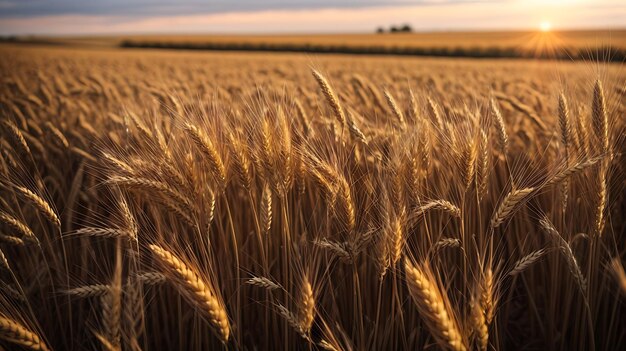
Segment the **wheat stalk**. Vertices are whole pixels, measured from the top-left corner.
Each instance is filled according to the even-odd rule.
[[[439,128],[443,128],[443,122],[437,103],[431,98],[429,96],[427,100],[428,104],[428,110],[437,127]]]
[[[200,128],[190,123],[185,123],[184,129],[190,137],[193,142],[201,153],[205,157],[209,164],[211,172],[215,180],[217,180],[220,184],[225,185],[226,181],[226,169],[221,156],[216,147],[214,142],[212,142]]]
[[[508,274],[512,277],[521,273],[540,259],[546,253],[546,249],[541,249],[534,251],[518,260]]]
[[[326,249],[330,251],[342,260],[346,262],[351,261],[352,257],[349,251],[348,251],[346,243],[339,243],[325,239],[315,240],[312,242],[317,246],[321,248]]]
[[[581,172],[586,169],[594,165],[604,158],[603,156],[592,158],[580,161],[569,166],[564,168],[554,175],[545,185],[557,184],[574,175]]]
[[[508,147],[508,135],[506,130],[505,123],[496,100],[492,98],[490,102],[491,111],[495,118],[495,122],[496,130],[498,134],[498,139],[500,148],[503,155],[506,155]]]
[[[47,351],[49,349],[42,339],[35,333],[16,321],[0,313],[0,339],[22,347],[31,350]]]
[[[260,207],[261,211],[260,215],[261,229],[263,234],[269,233],[272,223],[272,192],[268,184],[265,184],[263,188]]]
[[[15,185],[14,187],[22,197],[29,201],[35,208],[39,210],[41,214],[45,217],[58,228],[62,226],[59,218],[48,202],[27,188]]]
[[[344,125],[346,120],[344,112],[340,104],[337,96],[324,76],[316,70],[312,69],[312,73],[319,86],[332,109],[335,117],[340,124]]]
[[[97,332],[94,332],[94,334],[100,343],[103,349],[107,351],[121,351],[121,349],[119,345],[115,345],[103,335]]]
[[[2,121],[8,131],[10,136],[13,140],[16,145],[20,148],[23,153],[27,155],[31,155],[31,151],[22,133],[18,127],[12,122],[7,119]]]
[[[245,188],[249,190],[252,184],[251,164],[245,144],[238,140],[233,133],[228,133],[229,140],[229,144],[233,158],[234,162],[233,162],[235,170],[243,184]]]
[[[595,174],[597,181],[595,196],[594,201],[595,199],[595,231],[598,236],[601,236],[603,232],[605,219],[605,214],[604,214],[608,199],[608,192],[606,176],[607,166],[605,165],[599,165],[597,174]]]
[[[153,135],[151,131],[140,119],[136,114],[131,111],[126,111],[125,117],[130,118],[130,119],[135,127],[140,131],[147,140],[151,140],[153,139]]]
[[[480,131],[480,141],[478,147],[478,151],[476,159],[476,163],[474,167],[477,179],[477,189],[478,193],[481,198],[485,193],[487,188],[489,172],[489,142],[487,133],[481,128]]]
[[[152,244],[148,246],[162,264],[163,264],[172,272],[176,274],[180,283],[177,286],[185,296],[190,297],[192,303],[200,307],[203,312],[207,314],[211,323],[216,329],[221,340],[225,343],[228,341],[230,334],[230,324],[228,320],[226,309],[218,298],[216,292],[192,269],[181,260],[170,252],[157,245]]]
[[[455,217],[461,217],[461,210],[457,206],[446,200],[434,200],[426,203],[422,205],[418,208],[417,213],[421,215],[429,211],[436,210],[445,212]]]
[[[255,286],[263,288],[269,290],[278,290],[280,289],[285,290],[282,286],[275,282],[267,278],[263,277],[252,277],[246,281],[246,283]]]
[[[601,146],[601,153],[608,153],[609,151],[608,119],[604,94],[601,81],[597,80],[594,86],[592,106],[592,124],[594,132]]]
[[[384,95],[391,110],[393,114],[398,121],[399,125],[401,129],[405,129],[406,128],[406,124],[405,120],[404,115],[398,106],[392,94],[386,89],[384,89]]]
[[[111,285],[99,284],[92,285],[88,285],[70,289],[65,291],[66,294],[74,296],[81,298],[102,297],[110,293],[111,289]]]
[[[571,136],[572,136],[570,119],[569,115],[569,111],[567,105],[567,101],[563,93],[560,93],[558,101],[558,114],[560,131],[561,141],[566,151],[566,156],[569,147]]]
[[[142,283],[140,284],[149,285],[159,285],[164,283],[167,281],[167,277],[164,274],[156,272],[144,272],[146,273],[137,274],[136,279],[136,281]]]
[[[0,267],[9,272],[13,272],[12,271],[7,258],[2,250],[0,250]]]
[[[430,279],[422,269],[412,264],[407,258],[405,261],[405,270],[409,292],[415,303],[422,317],[425,321],[431,332],[444,348],[460,351],[466,350],[458,325],[450,315],[447,305],[439,288],[435,282]]]
[[[366,145],[368,145],[368,141],[366,136],[365,135],[357,125],[352,115],[353,114],[349,112],[347,115],[348,116],[347,121],[348,128],[352,136],[357,140]]]
[[[489,325],[486,319],[485,314],[480,304],[475,301],[471,302],[471,318],[473,329],[476,334],[478,347],[479,350],[483,351],[487,349],[489,340]]]
[[[508,193],[502,201],[495,212],[491,220],[490,224],[492,228],[496,228],[502,224],[513,212],[517,205],[523,202],[536,188],[530,187],[529,188],[515,189]]]
[[[36,242],[38,241],[35,235],[31,229],[24,223],[16,218],[3,211],[0,211],[0,220],[7,225],[12,228],[25,238]]]
[[[336,202],[337,204],[336,209],[339,213],[339,217],[343,220],[346,225],[348,232],[352,232],[356,225],[356,212],[352,196],[352,191],[350,186],[345,177],[341,174],[337,174],[335,178],[337,189],[336,195],[337,197]]]
[[[101,154],[104,159],[109,163],[114,166],[120,171],[122,171],[128,174],[128,175],[132,175],[136,172],[134,168],[126,162],[122,160],[107,152],[103,151]]]
[[[24,240],[18,237],[13,236],[9,235],[0,234],[0,242],[3,242],[8,244],[17,246],[21,246],[25,245],[25,244]]]
[[[544,217],[539,221],[541,226],[550,236],[558,246],[561,252],[566,259],[567,264],[570,271],[580,288],[584,295],[586,294],[587,286],[586,278],[584,276],[581,270],[577,260],[569,244],[563,238],[553,225],[548,219]]]
[[[447,248],[449,248],[460,247],[461,243],[462,242],[458,239],[454,238],[443,238],[432,245],[431,250],[431,252],[435,253],[442,249]]]
[[[542,131],[547,129],[546,125],[536,113],[531,106],[529,106],[523,103],[516,98],[511,96],[507,96],[499,93],[495,95],[497,98],[507,102],[515,109],[520,112],[521,112],[531,119],[531,121],[537,125]]]
[[[186,196],[163,182],[151,180],[146,178],[137,177],[113,176],[106,181],[109,183],[127,187],[131,190],[137,190],[142,189],[155,192],[167,199],[173,200],[179,204],[183,205],[188,208],[192,208],[192,201]]]
[[[127,232],[131,238],[137,240],[139,232],[139,226],[135,218],[135,217],[131,211],[127,201],[124,196],[119,196],[117,203],[121,213],[122,214],[123,224]]]
[[[306,333],[306,331],[301,329],[301,326],[299,322],[299,318],[287,308],[281,304],[277,304],[276,307],[279,313],[288,323],[293,328],[305,339],[309,339],[309,337]]]
[[[395,267],[397,263],[401,258],[404,245],[405,238],[403,226],[403,221],[401,216],[393,216],[395,217],[391,222],[388,232],[387,236],[389,241],[389,248],[388,252],[390,256],[389,260],[392,267]]]
[[[297,304],[298,308],[298,313],[297,317],[299,330],[303,331],[306,335],[311,330],[315,316],[315,300],[311,284],[307,276],[305,275],[302,280],[299,291]]]
[[[588,155],[590,152],[590,141],[588,127],[588,123],[584,109],[581,105],[578,109],[576,116],[576,138],[578,141],[578,147],[580,147],[583,154]]]
[[[74,231],[74,235],[87,236],[97,237],[114,238],[124,237],[133,238],[132,234],[128,231],[123,229],[111,228],[102,228],[90,227],[86,227]]]
[[[466,190],[470,187],[476,173],[476,162],[478,150],[477,149],[476,144],[473,140],[469,140],[462,148],[461,156],[462,166],[461,172],[463,183]]]
[[[303,129],[304,135],[307,139],[313,136],[313,129],[310,122],[307,114],[301,102],[298,98],[294,98],[294,105],[295,105],[298,117]]]
[[[559,96],[558,112],[561,140],[563,147],[565,151],[565,161],[566,165],[569,165],[569,152],[571,137],[571,127],[569,119],[569,113],[565,97],[562,92]],[[569,182],[567,178],[562,182],[562,210],[564,214],[567,207],[567,202],[569,194]]]
[[[58,141],[58,142],[66,148],[69,148],[69,142],[63,133],[55,126],[51,123],[50,122],[46,122],[45,124],[52,134]]]
[[[494,317],[496,301],[495,296],[495,285],[493,270],[491,268],[487,268],[483,274],[483,278],[482,283],[480,286],[481,290],[480,299],[480,304],[485,315],[487,326],[491,323]]]

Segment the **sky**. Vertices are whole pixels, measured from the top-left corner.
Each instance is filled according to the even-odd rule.
[[[179,0],[175,1],[147,0],[0,0],[0,35],[17,35],[34,34],[57,35],[130,34],[199,34],[203,33],[264,34],[295,33],[369,33],[380,27],[408,24],[417,31],[538,29],[547,23],[554,29],[626,28],[626,1],[622,0],[372,0],[206,0]]]

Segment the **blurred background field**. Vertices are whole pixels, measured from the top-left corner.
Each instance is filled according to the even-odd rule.
[[[234,51],[288,51],[318,53],[328,52],[335,53],[416,55],[423,56],[496,57],[519,57],[575,59],[579,58],[607,60],[620,62],[624,60],[626,49],[626,30],[622,29],[609,30],[541,31],[499,31],[396,33],[284,35],[136,35],[114,36],[83,36],[61,37],[27,36],[5,38],[5,41],[13,41],[21,43],[29,43],[89,47],[146,47],[170,49],[229,50]]]

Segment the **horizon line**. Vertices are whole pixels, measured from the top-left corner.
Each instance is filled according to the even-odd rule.
[[[405,35],[428,34],[461,33],[505,33],[528,32],[537,32],[541,31],[533,27],[505,28],[450,28],[414,29],[410,32],[392,32],[376,33],[377,28],[383,28],[387,30],[390,26],[385,27],[381,26],[376,26],[370,31],[357,30],[313,31],[309,30],[288,32],[284,32],[270,31],[266,32],[260,31],[240,32],[224,31],[203,31],[177,32],[173,31],[165,32],[129,32],[123,33],[113,32],[109,32],[82,34],[73,32],[61,33],[0,34],[0,38],[7,38],[11,37],[20,38],[36,37],[67,38],[117,37],[124,36],[230,36],[236,37],[251,36],[275,36],[279,37],[298,36],[315,36],[320,35],[324,36],[343,35]],[[551,29],[550,32],[574,32],[613,31],[617,32],[626,31],[626,25],[610,27],[603,26],[565,27],[556,27]]]

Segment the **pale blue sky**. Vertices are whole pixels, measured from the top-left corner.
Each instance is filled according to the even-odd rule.
[[[208,1],[190,0],[167,1],[161,0],[0,0],[0,34],[93,34],[146,33],[305,33],[370,32],[379,26],[408,23],[418,30],[532,29],[547,21],[555,28],[605,28],[626,27],[626,1],[620,0],[393,0],[316,0],[212,0]]]

